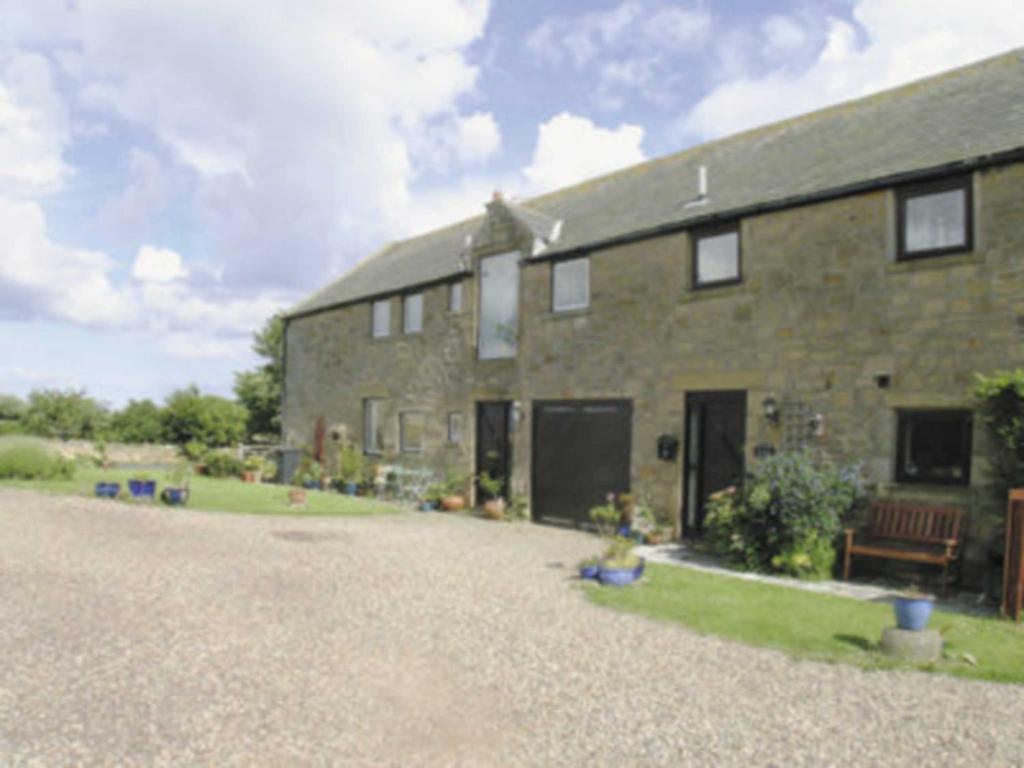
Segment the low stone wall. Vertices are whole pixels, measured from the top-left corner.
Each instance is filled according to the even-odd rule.
[[[170,465],[179,460],[180,456],[177,446],[169,445],[139,444],[106,443],[106,452],[110,461],[115,464],[154,465]],[[82,440],[45,440],[47,445],[62,456],[69,459],[90,458],[96,456],[96,447],[92,441]]]

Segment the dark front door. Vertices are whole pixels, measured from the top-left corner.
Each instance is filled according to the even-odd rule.
[[[630,487],[632,404],[627,400],[542,401],[534,404],[532,467],[532,510],[534,519],[539,521],[580,526],[590,524],[589,509],[603,503],[607,494],[628,492]]]
[[[699,532],[703,529],[706,501],[711,494],[742,481],[744,472],[744,456],[746,409],[746,391],[714,391],[689,393],[686,397],[686,424],[684,494],[684,527],[687,533]]]
[[[511,450],[509,432],[511,402],[479,402],[477,406],[477,455],[476,466],[478,475],[486,471],[491,478],[501,478],[504,482],[503,494],[507,496],[509,474],[511,467]],[[477,499],[481,498],[478,488]]]

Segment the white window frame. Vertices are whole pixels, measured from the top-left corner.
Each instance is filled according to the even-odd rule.
[[[420,292],[403,295],[403,334],[416,334],[423,332],[424,318],[424,294]],[[419,306],[418,323],[415,327],[409,322],[412,315],[410,311],[410,303],[418,300]]]
[[[514,359],[518,354],[519,341],[518,336],[518,325],[520,321],[520,255],[516,250],[492,255],[480,259],[477,296],[478,312],[477,347],[478,359],[485,360]],[[507,338],[504,345],[511,349],[504,350],[499,354],[492,350],[484,350],[484,333],[485,329],[484,316],[485,289],[484,276],[484,266],[487,261],[507,258],[514,263],[514,284],[515,311],[514,326],[506,329]]]
[[[385,338],[391,336],[391,319],[390,314],[391,303],[390,299],[374,300],[371,305],[371,325],[372,337],[376,339]],[[379,308],[383,308],[383,314],[378,313]],[[383,327],[380,327],[378,320],[382,321]]]
[[[590,304],[590,257],[585,257],[554,262],[552,266],[552,312],[563,312],[586,309]],[[582,262],[584,267],[585,295],[582,303],[559,303],[558,285],[560,271],[564,272],[569,267],[578,265]]]

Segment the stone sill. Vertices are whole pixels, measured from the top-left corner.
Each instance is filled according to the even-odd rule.
[[[954,254],[942,256],[926,257],[908,260],[887,262],[885,268],[886,272],[892,274],[899,274],[926,270],[943,269],[963,265],[976,265],[984,262],[984,253],[976,252]]]
[[[708,287],[695,290],[688,288],[681,292],[678,298],[679,303],[687,303],[741,296],[748,293],[748,285],[745,283],[731,284],[718,287]]]

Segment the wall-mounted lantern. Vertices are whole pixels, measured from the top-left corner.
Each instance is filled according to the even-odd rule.
[[[677,455],[679,446],[679,440],[675,436],[666,434],[658,437],[657,442],[657,455],[660,460],[669,461],[674,461]]]
[[[814,413],[809,420],[808,425],[811,437],[823,437],[825,433],[825,418],[823,414],[819,413]]]
[[[769,396],[763,400],[762,405],[765,419],[772,423],[776,424],[779,423],[781,415],[777,401],[773,397]]]
[[[771,444],[763,442],[756,445],[753,450],[753,454],[756,459],[761,460],[775,455],[776,451],[775,447]]]

